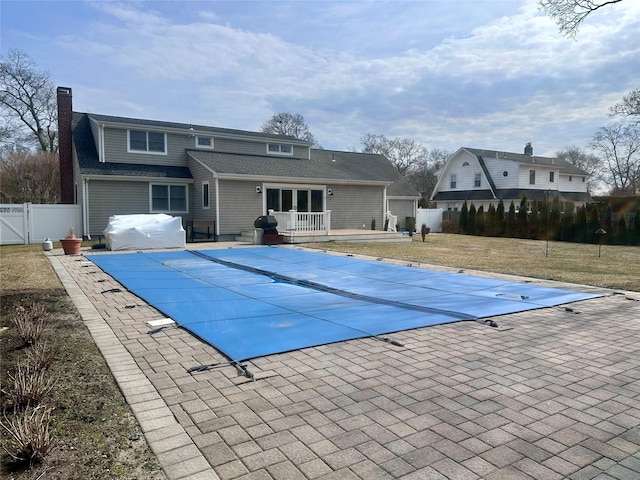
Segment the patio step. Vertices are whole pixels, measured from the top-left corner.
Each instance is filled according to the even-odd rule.
[[[368,231],[360,232],[353,230],[334,230],[331,234],[327,235],[323,233],[310,234],[310,233],[296,232],[292,234],[288,232],[284,234],[284,243],[289,244],[329,242],[345,242],[368,243],[409,243],[413,240],[409,235],[398,232]],[[240,235],[235,237],[235,241],[250,244],[254,244],[254,230],[242,231]]]
[[[337,230],[328,235],[308,235],[301,233],[297,233],[292,236],[285,236],[284,243],[292,244],[322,242],[334,242],[338,243],[343,242],[368,243],[412,243],[412,237],[398,232],[353,233],[349,232],[341,232]]]
[[[252,244],[254,243],[254,233],[253,229],[248,231],[242,231],[240,235],[235,237],[235,242],[240,242]]]

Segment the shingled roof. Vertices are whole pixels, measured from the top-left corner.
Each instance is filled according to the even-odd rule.
[[[236,154],[206,150],[186,149],[187,155],[222,177],[273,178],[342,182],[356,184],[376,184],[389,186],[388,195],[395,196],[419,197],[418,192],[402,177],[394,166],[383,155],[318,149],[311,149],[309,159],[286,156]],[[286,140],[302,144],[309,144],[286,135],[276,135],[179,123],[136,119],[103,115],[73,112],[73,137],[82,175],[115,175],[120,176],[183,179],[193,179],[192,175],[188,167],[108,162],[100,162],[90,123],[91,121],[126,126],[137,125],[162,129],[193,129],[199,132],[254,138]]]
[[[312,149],[309,159],[290,158],[292,157],[247,155],[195,150],[187,150],[188,155],[222,177],[245,176],[254,178],[261,177],[280,177],[284,179],[304,179],[324,181],[329,180],[337,181],[387,184],[398,181],[402,178],[395,167],[383,155],[351,152]]]
[[[100,162],[90,125],[88,114],[74,112],[72,124],[73,138],[80,169],[82,175],[112,175],[134,177],[168,178],[175,179],[193,179],[190,170],[186,167],[139,164],[108,162]]]

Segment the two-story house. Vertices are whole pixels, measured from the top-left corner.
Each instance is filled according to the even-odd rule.
[[[444,210],[455,211],[460,210],[465,200],[477,208],[483,205],[485,212],[491,203],[496,206],[501,198],[507,209],[512,200],[517,206],[524,195],[529,202],[546,199],[550,201],[555,198],[573,203],[577,206],[593,201],[587,189],[587,172],[565,161],[554,158],[534,156],[532,144],[527,142],[523,154],[463,147],[450,156],[438,174],[438,178],[431,200]]]
[[[164,213],[182,217],[184,221],[211,223],[219,240],[232,240],[246,230],[253,230],[255,218],[270,213],[278,219],[278,229],[299,239],[311,234],[316,240],[336,229],[369,229],[373,219],[379,231],[391,206],[396,214],[415,215],[419,194],[404,181],[394,166],[383,155],[313,149],[310,143],[287,136],[161,121],[127,118],[72,111],[72,93],[70,88],[59,87],[57,91],[59,125],[62,202],[82,205],[83,236],[100,236],[112,215]]]

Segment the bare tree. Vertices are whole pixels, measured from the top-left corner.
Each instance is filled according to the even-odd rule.
[[[637,88],[624,95],[622,101],[617,103],[610,108],[611,115],[634,117],[636,121],[640,122],[640,88]]]
[[[623,0],[539,0],[539,5],[549,16],[555,20],[561,33],[567,37],[574,38],[578,32],[578,28],[588,15],[604,6],[611,5],[621,2]]]
[[[262,126],[262,132],[272,134],[292,136],[300,140],[311,142],[315,148],[322,148],[312,134],[308,125],[307,125],[303,116],[299,114],[293,114],[285,112],[281,112],[274,115],[266,122]]]
[[[1,57],[0,66],[0,117],[5,125],[12,125],[11,134],[15,142],[26,136],[21,132],[27,129],[32,139],[34,135],[41,151],[57,152],[57,114],[54,87],[49,73],[38,71],[34,62],[27,54],[20,50],[12,49],[6,55]]]
[[[408,175],[410,181],[420,193],[422,198],[426,201],[430,198],[437,182],[437,173],[444,165],[450,153],[445,150],[435,148],[429,151],[423,162],[419,163]]]
[[[360,138],[363,147],[361,151],[365,153],[375,153],[384,155],[390,161],[395,165],[399,172],[403,175],[407,174],[414,169],[420,164],[425,162],[427,157],[428,151],[425,147],[412,139],[401,137],[390,139],[382,135],[367,134]]]
[[[591,142],[591,147],[601,155],[605,163],[604,179],[611,188],[612,193],[630,195],[636,195],[640,193],[640,124],[618,121],[602,127],[595,134]]]
[[[582,149],[576,146],[570,146],[562,150],[555,153],[555,157],[560,160],[563,160],[589,173],[590,177],[587,181],[587,187],[589,192],[593,191],[602,179],[603,160],[596,155],[589,153]]]
[[[35,152],[23,151],[15,151],[0,158],[0,176],[2,180],[2,188],[0,192],[0,200],[4,203],[30,203],[45,204],[58,203],[60,199],[60,178],[58,157],[56,153],[39,151]]]

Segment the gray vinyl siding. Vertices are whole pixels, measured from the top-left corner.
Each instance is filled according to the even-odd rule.
[[[333,196],[327,197],[327,209],[331,211],[331,229],[362,229],[364,224],[364,229],[370,229],[372,219],[376,219],[376,230],[382,230],[383,226],[383,187],[368,186],[331,185]]]
[[[267,143],[277,143],[276,141],[270,142],[265,141],[263,142],[247,141],[232,139],[222,139],[214,138],[214,151],[238,154],[255,155],[269,155],[267,152]],[[293,151],[293,158],[309,158],[309,148],[301,146],[294,146]],[[286,142],[282,142],[281,143],[286,144]]]
[[[253,225],[256,218],[263,214],[263,195],[255,192],[256,182],[220,180],[219,184],[220,192],[220,216],[219,227],[221,235],[233,235],[241,233],[242,231],[253,230]]]
[[[190,200],[191,212],[193,220],[206,221],[215,221],[216,209],[215,180],[212,173],[196,161],[189,159],[188,166],[194,179],[194,183],[192,191],[192,196]],[[202,185],[204,181],[209,181],[209,209],[202,209]]]
[[[128,152],[128,129],[107,128],[104,133],[105,143],[105,156],[107,162],[129,163],[168,166],[186,166],[187,162],[185,150],[188,148],[193,148],[194,143],[194,139],[186,135],[166,134],[166,142],[167,154],[133,153]],[[139,130],[157,131],[158,130],[146,129],[142,125]]]
[[[108,224],[109,217],[113,215],[140,214],[150,214],[149,195],[149,184],[145,182],[107,181],[89,180],[88,185],[90,234],[94,236],[101,235]]]
[[[393,199],[389,201],[389,209],[390,213],[397,216],[398,226],[404,229],[406,228],[406,217],[415,217],[414,206],[414,200],[405,200]]]
[[[150,214],[149,182],[108,181],[98,180],[89,180],[88,184],[89,220],[90,235],[94,236],[101,235],[108,224],[109,217],[113,215],[144,214]],[[186,220],[190,214],[177,213],[173,216],[179,216]],[[192,196],[193,187],[188,185],[188,196]]]
[[[106,127],[104,133],[106,162],[146,164],[169,166],[187,166],[187,158],[185,150],[190,149],[197,149],[195,140],[195,136],[165,133],[167,154],[143,153],[136,153],[128,152],[128,129]],[[214,151],[251,155],[267,155],[267,141],[261,142],[219,138],[214,138]],[[309,148],[302,146],[294,146],[293,153],[293,158],[309,158]],[[98,136],[99,127],[92,122],[92,132],[97,146],[99,145]],[[161,130],[148,129],[141,125],[137,130],[155,131],[161,132]]]

